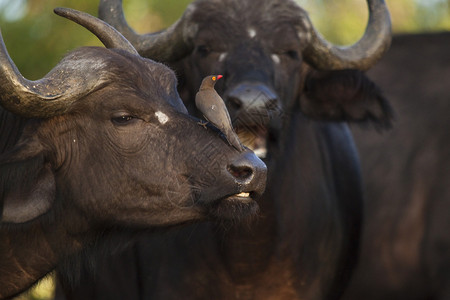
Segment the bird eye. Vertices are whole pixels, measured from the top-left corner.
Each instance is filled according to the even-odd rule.
[[[122,115],[118,116],[112,117],[111,121],[116,125],[121,125],[121,126],[129,124],[136,119],[134,116],[130,115]]]

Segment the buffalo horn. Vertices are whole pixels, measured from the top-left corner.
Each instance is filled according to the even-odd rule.
[[[373,66],[389,48],[391,40],[391,21],[389,11],[384,0],[367,0],[369,11],[369,20],[363,37],[353,45],[346,47],[340,47],[332,44],[325,40],[313,27],[309,19],[307,20],[311,29],[311,39],[309,44],[303,53],[306,61],[318,69],[327,70],[335,70],[352,68],[355,69],[366,70]]]
[[[79,24],[84,27],[97,36],[98,39],[103,43],[106,48],[117,48],[125,50],[130,53],[138,55],[138,53],[129,41],[119,32],[114,28],[108,24],[95,17],[83,12],[72,9],[66,8],[55,8],[54,11],[57,15],[64,17],[73,21]]]
[[[29,118],[46,118],[65,113],[74,101],[93,90],[103,82],[99,73],[100,69],[93,69],[92,71],[75,66],[69,61],[67,62],[63,61],[52,70],[42,79],[35,81],[28,80],[23,77],[9,56],[0,32],[0,104],[7,110],[18,115]],[[137,52],[129,42],[118,32],[113,28],[104,22],[88,14],[69,9],[62,8],[58,8],[54,11],[60,15],[75,21],[89,30],[93,33],[109,48],[120,48],[132,53],[137,54]]]
[[[122,0],[100,0],[98,15],[102,19],[110,24],[120,31],[134,46],[141,55],[158,61],[162,61],[166,62],[175,61],[182,58],[192,50],[193,46],[192,38],[194,26],[189,23],[189,17],[192,11],[189,5],[181,18],[171,26],[161,32],[144,34],[138,34],[127,24],[122,7]]]
[[[314,28],[306,15],[304,21],[310,29],[310,42],[304,51],[305,60],[318,69],[334,70],[352,68],[365,70],[373,66],[389,47],[391,39],[391,25],[389,12],[383,0],[367,0],[369,8],[369,21],[364,35],[358,42],[348,47],[340,47],[332,44],[325,40]],[[100,0],[99,11],[99,17],[118,29],[135,47],[142,56],[165,62],[176,61],[192,51],[193,45],[192,38],[196,28],[189,20],[194,9],[193,5],[189,6],[181,18],[169,28],[158,33],[138,34],[128,25],[125,19],[122,6],[122,0]]]

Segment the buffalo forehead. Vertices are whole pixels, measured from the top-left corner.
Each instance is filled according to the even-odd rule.
[[[169,68],[163,64],[152,61],[150,61],[150,64],[153,68],[153,74],[154,78],[157,82],[155,83],[161,85],[164,91],[164,95],[162,95],[165,102],[169,104],[179,112],[183,113],[187,113],[187,110],[182,101],[178,93],[177,88],[178,82],[175,73]]]
[[[213,25],[219,23],[230,26],[234,24],[241,24],[245,22],[249,25],[254,24],[258,24],[262,22],[267,22],[273,24],[277,23],[279,24],[287,22],[291,24],[303,23],[303,19],[307,16],[306,12],[293,1],[287,0],[261,0],[257,1],[249,0],[229,0],[211,1],[199,0],[194,3],[191,18],[194,23],[206,24]]]
[[[305,19],[307,15],[305,11],[292,1],[280,0],[247,1],[224,0],[222,1],[199,1],[195,2],[195,10],[192,16],[192,20],[200,26],[197,36],[197,42],[203,42],[209,45],[213,45],[215,50],[220,51],[227,48],[226,46],[232,41],[239,42],[245,39],[269,40],[277,36],[277,40],[283,40],[287,41],[293,38],[298,40],[297,32],[306,32],[310,29],[305,26]],[[245,11],[245,18],[242,16]]]
[[[90,75],[84,78],[98,81],[101,78],[109,88],[103,91],[102,103],[111,109],[115,109],[119,103],[125,110],[136,111],[147,110],[149,103],[155,110],[168,105],[181,112],[186,112],[184,105],[179,98],[177,90],[177,80],[173,71],[166,66],[162,64],[149,59],[143,58],[118,49],[107,49],[99,47],[85,47],[80,50],[76,50],[66,56],[60,64],[68,65],[67,70],[76,68],[77,72],[83,71]],[[142,102],[138,101],[131,101],[132,98],[141,98]],[[103,96],[109,91],[111,92],[110,98]],[[124,102],[124,97],[129,100]]]
[[[171,88],[177,83],[177,79],[175,74],[170,68],[163,64],[152,60],[147,58],[142,58],[147,66],[147,67],[151,73],[150,75],[156,79],[161,83]]]
[[[120,53],[119,57],[111,62],[109,70],[121,79],[115,82],[121,85],[125,85],[129,88],[135,89],[137,93],[145,96],[145,98],[155,102],[167,103],[176,108],[178,111],[185,112],[185,108],[180,99],[177,90],[177,81],[175,73],[169,68],[163,64],[147,58],[140,57],[136,60],[136,55],[119,51],[115,51]],[[133,57],[131,60],[129,56]]]

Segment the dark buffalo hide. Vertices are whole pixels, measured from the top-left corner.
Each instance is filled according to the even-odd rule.
[[[359,147],[367,196],[360,262],[351,285],[344,299],[429,300],[439,300],[450,299],[450,151],[449,143],[450,131],[450,33],[436,33],[399,36],[395,37],[390,50],[384,58],[369,74],[377,80],[390,100],[396,112],[396,119],[393,129],[382,134],[354,129],[356,142]]]

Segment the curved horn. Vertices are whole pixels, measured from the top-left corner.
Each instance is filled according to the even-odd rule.
[[[82,62],[69,59],[64,59],[42,79],[35,81],[28,80],[23,77],[9,56],[0,32],[0,103],[7,111],[29,118],[46,118],[67,112],[71,104],[82,96],[90,92],[104,82],[102,75],[102,66],[92,59],[86,58]],[[94,33],[107,47],[120,48],[138,54],[132,46],[119,32],[101,20],[87,14],[69,9],[57,8],[55,12],[68,18],[74,20]]]
[[[392,35],[391,32],[391,21],[389,11],[384,0],[367,0],[369,11],[369,20],[363,37],[356,43],[348,47],[339,47],[328,42],[314,29],[310,20],[308,20],[311,30],[311,40],[304,52],[305,60],[318,69],[323,69],[334,70],[350,68],[364,70],[368,69],[375,64],[388,49],[390,45]]]
[[[65,112],[65,101],[64,93],[59,87],[55,87],[50,78],[46,78],[36,81],[31,81],[26,79],[22,76],[10,57],[6,49],[2,36],[0,35],[0,103],[6,110],[19,115],[30,118],[43,118],[55,114]],[[72,90],[67,92],[72,95]]]
[[[138,34],[127,24],[122,7],[122,0],[100,0],[98,15],[103,20],[109,23],[121,32],[134,46],[141,55],[159,61],[169,62],[179,60],[193,50],[193,45],[192,38],[196,31],[196,26],[190,23],[190,16],[194,9],[194,5],[189,5],[181,18],[168,28],[158,33]]]
[[[54,12],[58,15],[64,17],[73,21],[84,27],[97,36],[98,39],[104,44],[106,48],[117,48],[122,49],[130,53],[138,55],[138,53],[129,41],[119,32],[114,28],[108,24],[95,17],[83,12],[68,8],[63,8],[59,7],[54,9]]]

